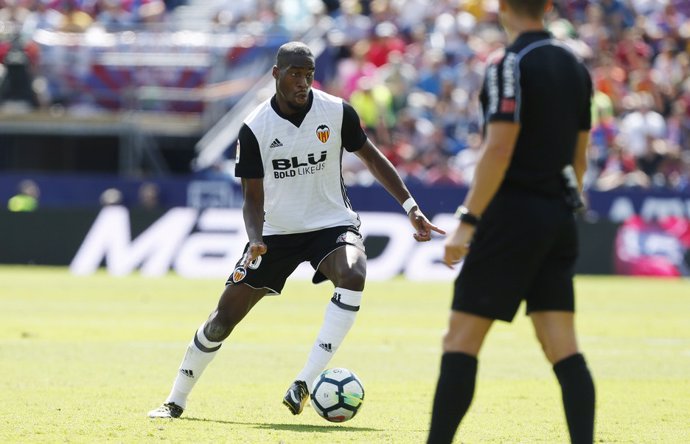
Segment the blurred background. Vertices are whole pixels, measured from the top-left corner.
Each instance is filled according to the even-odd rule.
[[[5,208],[0,214],[0,263],[72,264],[104,207],[124,209],[129,219],[124,244],[131,256],[154,225],[179,207],[196,211],[185,237],[204,232],[228,232],[226,227],[201,223],[205,214],[226,210],[226,217],[237,218],[242,201],[239,185],[233,175],[235,142],[241,123],[250,110],[275,92],[270,70],[278,46],[293,39],[306,42],[318,57],[315,87],[342,97],[355,106],[370,137],[396,167],[428,215],[440,217],[454,211],[471,182],[482,137],[478,98],[488,54],[507,44],[497,20],[496,0],[0,0],[0,196]],[[556,0],[546,26],[586,62],[594,80],[592,135],[585,186],[589,209],[579,219],[583,245],[578,273],[690,276],[690,0]],[[344,179],[355,209],[365,213],[399,215],[400,207],[378,185],[354,155],[344,156]],[[370,256],[385,255],[395,236],[383,231],[369,237]],[[186,240],[181,239],[166,262],[173,269]],[[131,270],[146,266],[149,256],[133,255]],[[104,247],[96,261],[109,267],[109,247]],[[198,258],[223,254],[208,250]],[[439,261],[430,254],[429,265]],[[405,263],[395,273],[405,272]]]

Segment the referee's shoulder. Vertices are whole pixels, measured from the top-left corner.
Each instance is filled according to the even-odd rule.
[[[486,60],[486,64],[487,66],[492,65],[497,65],[501,63],[506,54],[506,49],[504,48],[499,48],[488,54]]]

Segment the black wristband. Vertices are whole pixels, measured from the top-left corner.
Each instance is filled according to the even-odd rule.
[[[480,218],[474,214],[469,211],[465,206],[461,205],[457,209],[455,213],[455,217],[463,223],[476,227],[480,223]]]

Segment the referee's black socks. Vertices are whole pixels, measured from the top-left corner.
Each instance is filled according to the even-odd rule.
[[[468,409],[473,399],[477,370],[477,358],[461,352],[443,353],[441,363],[440,374],[434,399],[428,444],[446,444],[451,443],[458,426]]]
[[[595,390],[593,380],[583,355],[578,353],[565,358],[553,365],[553,369],[561,386],[563,404],[572,444],[592,444],[594,435],[595,397]]]

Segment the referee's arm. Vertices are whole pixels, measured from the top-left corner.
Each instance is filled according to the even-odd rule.
[[[474,178],[463,204],[472,214],[480,217],[496,193],[502,182],[511,160],[520,130],[520,124],[511,122],[497,121],[488,123],[485,140],[480,151],[480,156],[476,168]],[[476,226],[460,222],[454,232],[446,240],[443,261],[447,266],[452,267],[465,257],[469,250]]]
[[[463,204],[473,215],[481,216],[500,186],[511,161],[520,129],[520,124],[512,122],[496,121],[488,124],[485,141],[480,151],[480,156],[476,168],[474,178]]]
[[[587,149],[589,145],[590,134],[589,130],[585,131],[580,131],[578,134],[577,144],[573,161],[573,168],[574,168],[578,183],[578,189],[581,194],[583,190],[583,177],[585,173],[587,165]]]

